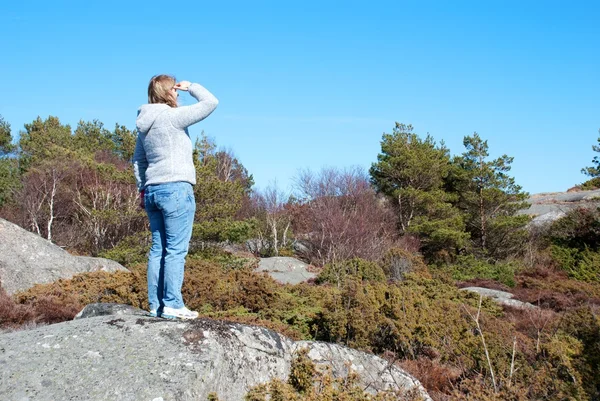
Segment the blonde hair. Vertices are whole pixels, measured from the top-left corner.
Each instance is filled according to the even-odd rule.
[[[160,75],[156,75],[151,78],[148,88],[148,103],[163,103],[173,107],[177,107],[177,99],[170,93],[176,82],[175,76],[162,74]]]

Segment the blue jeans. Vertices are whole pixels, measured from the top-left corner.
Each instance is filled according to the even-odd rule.
[[[195,211],[195,202],[192,185],[186,182],[175,182],[146,186],[144,196],[145,208],[149,218],[152,235],[152,244],[150,252],[147,271],[148,283],[148,297],[150,310],[158,310],[166,306],[172,308],[180,308],[184,306],[181,291],[183,282],[185,258],[188,251]]]

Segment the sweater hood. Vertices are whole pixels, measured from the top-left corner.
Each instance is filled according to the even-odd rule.
[[[138,115],[136,121],[136,126],[139,132],[146,133],[151,129],[158,116],[163,112],[169,109],[171,107],[165,104],[156,103],[154,104],[145,104],[140,107],[138,111]]]

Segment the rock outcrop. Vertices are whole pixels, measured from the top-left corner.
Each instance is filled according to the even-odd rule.
[[[317,276],[316,274],[308,270],[309,265],[297,259],[290,257],[272,257],[268,258],[261,258],[258,267],[255,271],[266,272],[277,281],[286,284],[297,284],[308,280]]]
[[[499,304],[523,309],[534,309],[538,307],[534,305],[526,302],[520,301],[512,298],[514,295],[508,292],[480,287],[466,287],[460,289],[463,290],[473,292],[479,294],[483,296],[489,297]]]
[[[525,214],[535,217],[531,224],[534,226],[540,226],[554,221],[562,217],[571,210],[582,207],[587,208],[591,208],[600,207],[600,190],[592,190],[588,191],[548,193],[533,194],[527,201],[531,204],[529,208],[519,212]]]
[[[35,234],[27,231],[16,225],[0,218],[0,279],[5,290],[9,294],[28,289],[34,285],[53,282],[61,278],[70,278],[74,275],[80,273],[101,270],[111,272],[119,270],[128,271],[118,263],[108,259],[78,256],[74,256],[59,247]]]
[[[426,400],[431,400],[418,381],[400,369],[375,356],[334,344],[301,341],[296,342],[264,328],[204,319],[180,322],[147,317],[144,312],[123,308],[126,312],[116,315],[104,315],[80,319],[34,329],[0,335],[0,398],[8,400],[164,400],[206,400],[209,393],[214,392],[224,401],[242,400],[250,386],[269,381],[276,377],[284,379],[288,376],[294,352],[301,348],[309,348],[308,356],[317,363],[331,366],[334,377],[339,377],[348,374],[348,366],[362,377],[366,390],[374,392],[386,389],[397,389],[417,392]],[[89,307],[96,311],[104,308],[97,306]]]

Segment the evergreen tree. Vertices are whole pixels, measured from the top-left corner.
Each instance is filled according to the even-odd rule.
[[[517,211],[527,207],[526,200],[528,196],[508,173],[514,158],[504,155],[490,162],[487,142],[475,132],[473,136],[466,136],[463,141],[466,151],[460,156],[453,159],[454,168],[446,180],[446,188],[457,194],[458,198],[456,205],[465,213],[466,227],[471,236],[473,246],[484,255],[490,256],[495,259],[501,259],[517,251],[525,237],[524,225],[528,222],[529,218],[524,215],[516,215]]]
[[[114,146],[115,151],[117,155],[124,161],[128,163],[132,163],[133,159],[133,155],[135,147],[136,142],[137,134],[136,130],[130,130],[126,127],[117,123],[115,127],[114,131],[109,134]]]
[[[582,173],[587,175],[593,178],[598,177],[600,177],[600,156],[595,156],[592,160],[593,167],[586,167],[581,170]],[[600,135],[599,136],[597,140],[598,144],[599,145],[593,145],[592,148],[594,152],[600,153]],[[599,129],[599,134],[600,134],[600,130]]]
[[[583,189],[593,189],[600,188],[600,156],[595,156],[592,160],[592,167],[586,167],[581,170],[582,173],[592,178],[591,179],[582,184],[581,187]],[[591,145],[594,152],[600,153],[600,135],[597,140],[598,145]],[[600,129],[598,133],[600,134]]]
[[[0,114],[0,208],[11,200],[15,191],[19,184],[19,174],[17,160],[12,156],[16,148],[14,144],[12,143],[13,139],[11,132],[11,126]]]
[[[26,171],[33,164],[56,158],[67,158],[68,150],[73,148],[73,139],[70,126],[61,124],[60,120],[56,117],[50,116],[44,121],[39,116],[30,124],[25,124],[25,131],[21,131],[18,144],[19,152],[19,162],[21,170]]]
[[[453,196],[444,191],[443,185],[451,167],[449,152],[443,143],[438,146],[429,134],[423,141],[414,131],[412,126],[397,123],[391,134],[384,133],[381,143],[381,152],[378,156],[378,161],[372,165],[370,171],[372,183],[378,191],[388,196],[397,207],[400,233],[416,233],[422,238],[424,254],[432,256],[442,251],[452,254],[464,246],[468,238],[460,212],[452,207]]]
[[[13,138],[12,137],[10,124],[6,121],[4,119],[2,115],[0,115],[0,157],[4,157],[8,155],[14,151],[16,147],[12,143]]]

